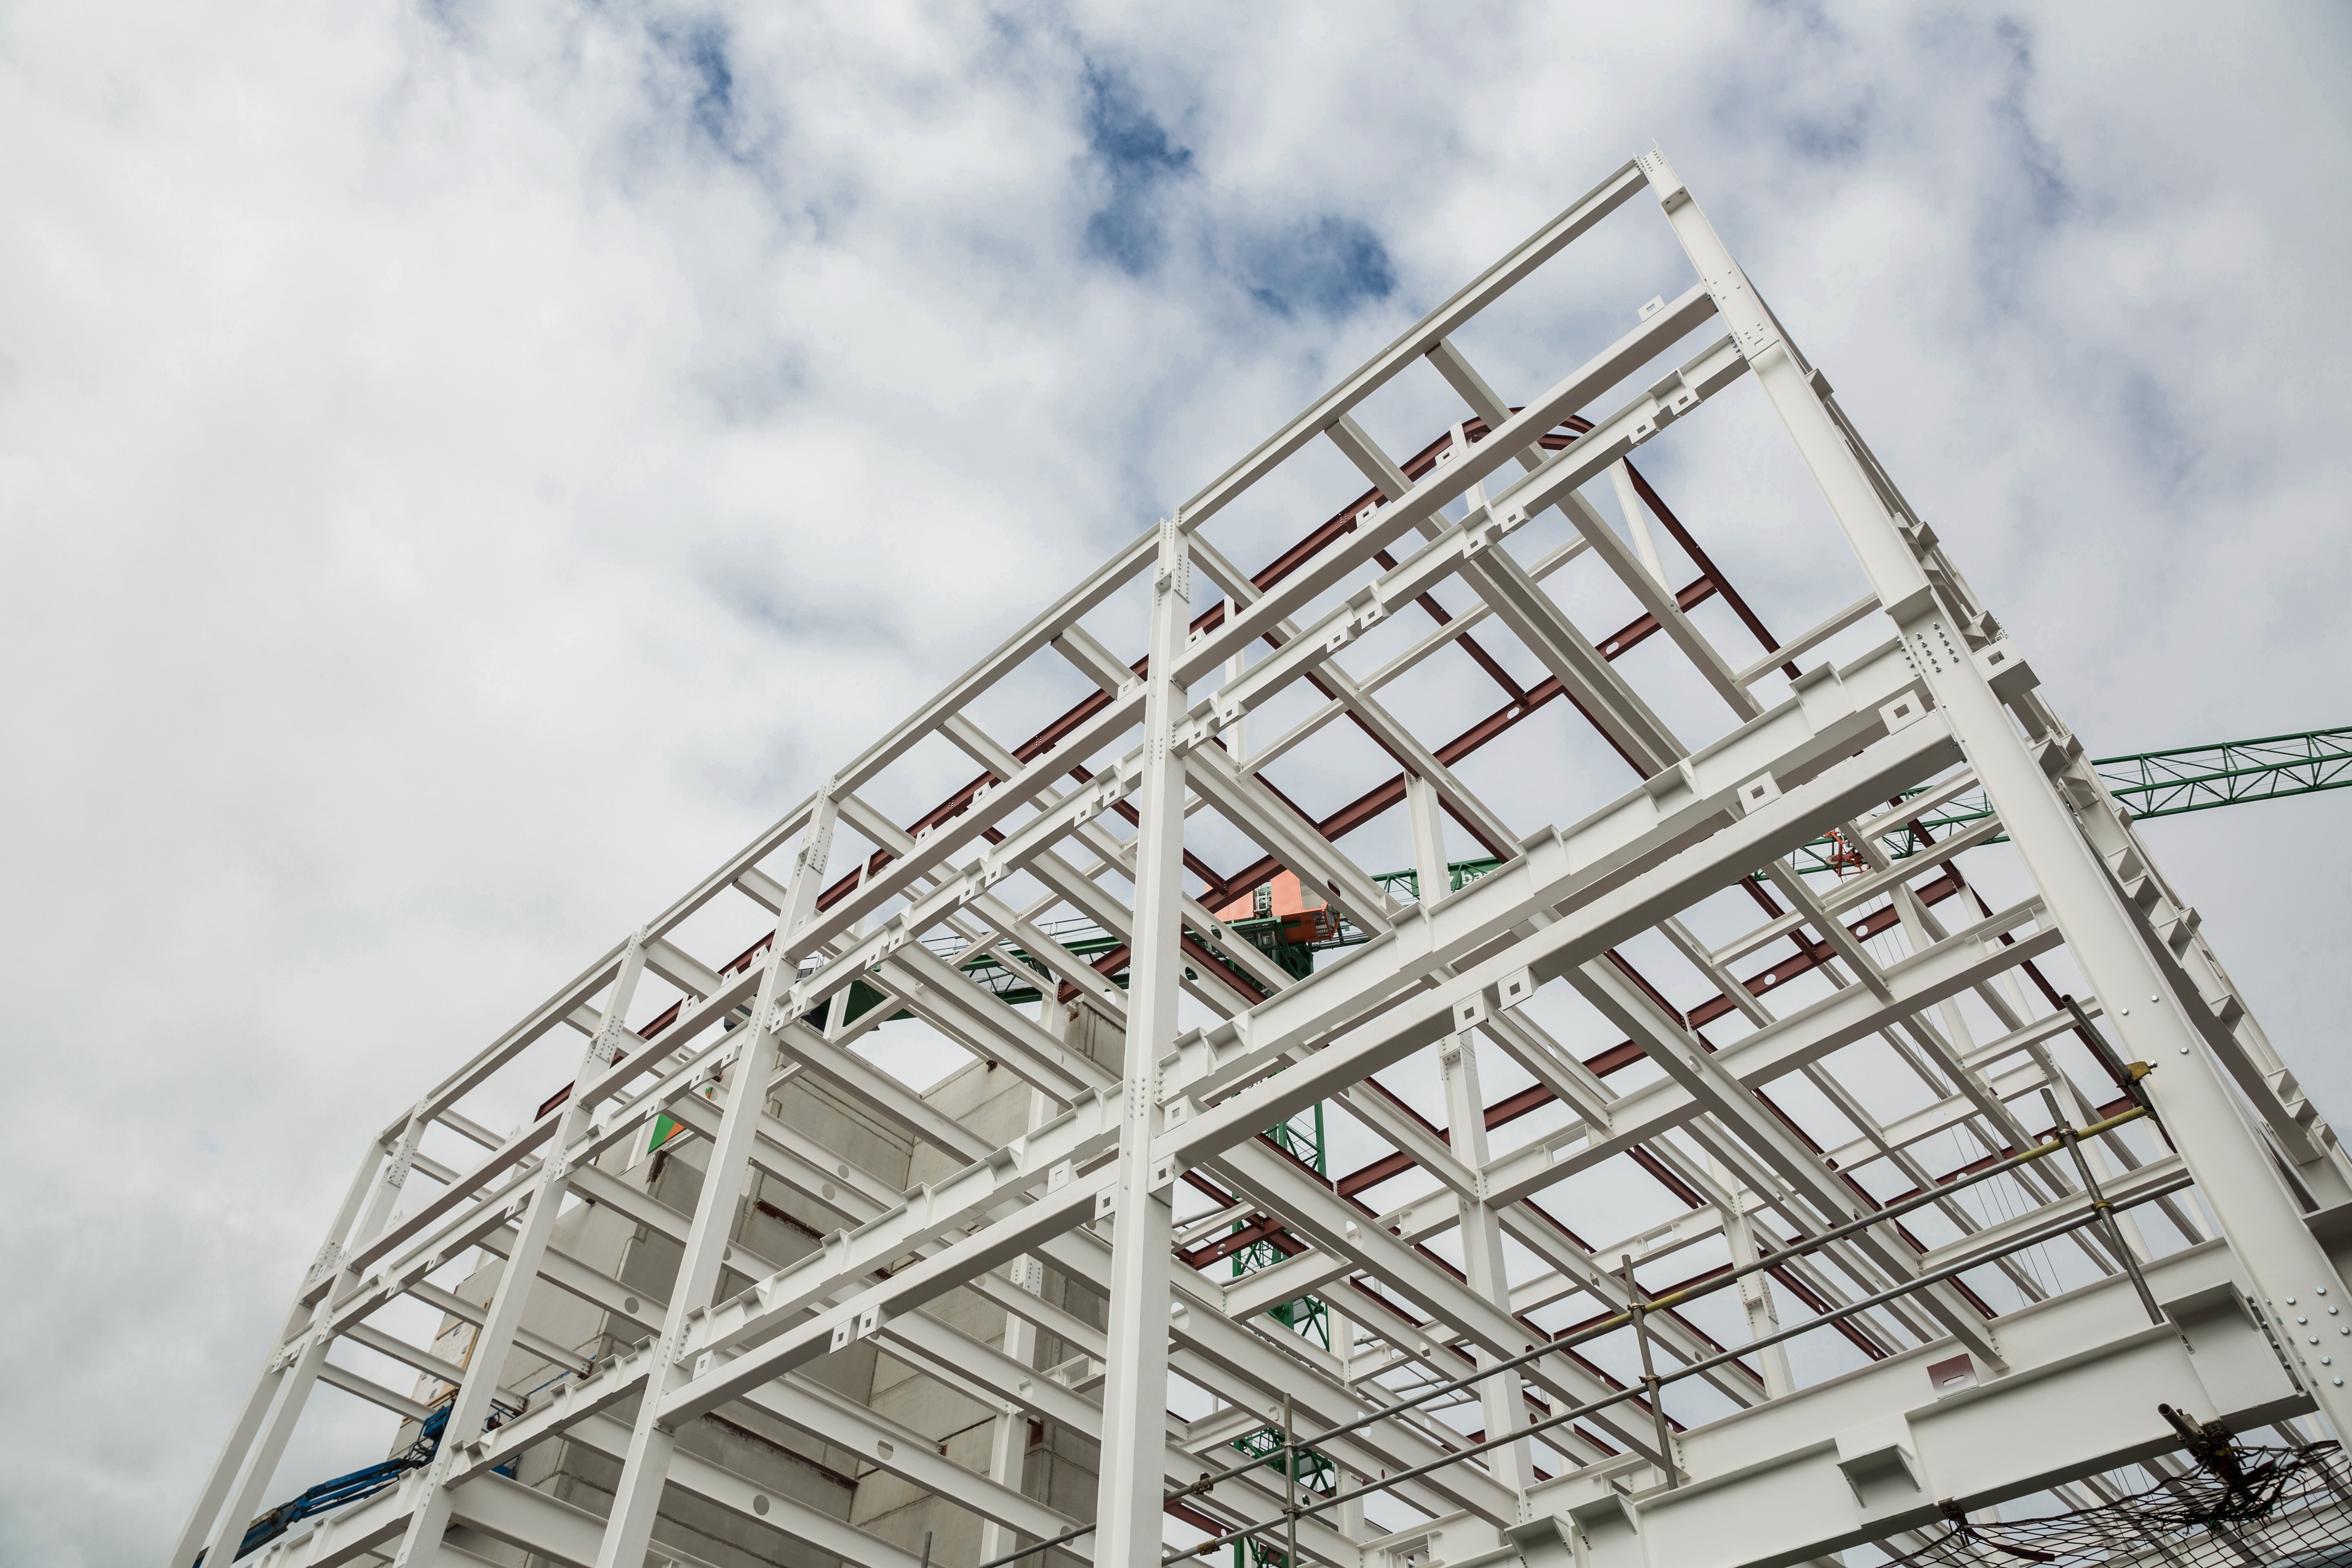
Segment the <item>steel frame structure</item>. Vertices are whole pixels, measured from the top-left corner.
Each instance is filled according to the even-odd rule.
[[[420,1420],[427,1405],[329,1356],[349,1344],[444,1379],[447,1439],[400,1483],[268,1546],[274,1568],[535,1558],[587,1568],[693,1559],[655,1539],[667,1494],[742,1519],[821,1559],[915,1568],[915,1553],[761,1488],[678,1440],[696,1419],[749,1408],[816,1432],[986,1522],[985,1556],[1134,1564],[1247,1537],[1265,1562],[1743,1565],[1804,1562],[2043,1489],[2089,1498],[2116,1466],[2174,1462],[2158,1402],[2302,1441],[2346,1430],[2342,1246],[2352,1239],[2352,1171],[2025,659],[1880,465],[1660,153],[1626,163],[1081,584],[374,1135],[169,1559],[226,1563],[320,1384]],[[1779,418],[1868,585],[1861,600],[1780,643],[1629,459],[1748,381]],[[1618,213],[1668,226],[1696,280],[1549,387],[1509,405],[1459,348],[1464,329]],[[961,1468],[806,1375],[824,1358],[866,1342],[999,1413],[991,1468]],[[1622,795],[1560,802],[1550,826],[1506,820],[1456,765],[1543,710],[1631,764]],[[903,1009],[1030,1085],[1034,1110],[1022,1136],[984,1138],[886,1070],[866,1034]],[[1328,447],[1370,488],[1255,575],[1231,563],[1212,526]],[[1301,977],[1210,913],[1286,869],[1366,939]],[[793,1079],[842,1096],[952,1173],[903,1189],[774,1114]],[[596,1273],[551,1243],[580,1205],[607,1205],[677,1244],[665,1291]],[[1100,1445],[1095,1515],[1074,1518],[1024,1493],[1003,1433],[1044,1422]],[[1446,740],[1425,739],[1383,694],[1429,660],[1467,658],[1501,687],[1505,706]],[[568,1086],[511,1134],[489,1131],[466,1108],[567,1028],[585,1039]],[[1397,378],[1434,372],[1461,407],[1449,431],[1400,462],[1358,417]],[[780,1268],[743,1247],[738,1218],[755,1176],[832,1215],[835,1229]],[[600,1518],[499,1471],[556,1440],[605,1455],[618,1478]],[[1286,757],[1323,752],[1380,759],[1349,803],[1318,817],[1268,779]],[[1715,731],[1683,740],[1620,661],[1644,644],[1710,695]],[[690,1213],[655,1205],[625,1173],[657,1121],[700,1152]],[[1325,1176],[1264,1134],[1321,1104],[1379,1157]],[[1339,840],[1402,806],[1424,900],[1373,880]],[[1076,670],[1090,694],[1017,746],[981,719]],[[980,773],[910,824],[880,806],[944,744]],[[1596,641],[1553,590],[1579,572],[1616,586],[1641,614]],[[471,1328],[463,1366],[373,1321],[407,1300]],[[551,1296],[593,1305],[615,1352],[590,1359],[533,1326]],[[1026,1360],[1040,1331],[1087,1348],[1093,1377],[1051,1376]],[[929,1310],[961,1291],[1005,1314],[992,1342]],[[1752,660],[1720,648],[1698,609],[1711,598],[1759,642]],[[1034,1294],[1041,1267],[1100,1298],[1091,1319]],[[732,960],[688,944],[750,917],[766,932]],[[1034,1018],[989,989],[1016,965],[1039,977]],[[1673,1198],[1663,1225],[1604,1181],[1627,1175]],[[1319,1300],[1329,1344],[1302,1341],[1279,1308]],[[1454,887],[1449,832],[1500,863]],[[481,1256],[502,1261],[486,1302],[450,1287]],[[503,1386],[519,1356],[565,1369],[544,1389]],[[1650,520],[1700,574],[1675,587]],[[1986,814],[1944,831],[1922,825],[1965,795]],[[1080,1025],[1122,1042],[1114,1062],[1073,1047]],[[1443,1111],[1397,1089],[1409,1071],[1442,1086]],[[1833,829],[1850,864],[1800,853]]]

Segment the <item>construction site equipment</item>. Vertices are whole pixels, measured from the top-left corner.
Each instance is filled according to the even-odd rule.
[[[405,1472],[428,1463],[436,1449],[446,1422],[447,1405],[436,1408],[423,1422],[413,1442],[404,1449],[387,1459],[315,1485],[250,1521],[234,1555],[239,1559],[282,1535],[296,1523],[374,1495],[395,1483]]]
[[[169,1559],[227,1562],[318,1389],[447,1423],[426,1464],[268,1542],[269,1568],[541,1561],[575,1565],[1148,1563],[1210,1554],[1383,1568],[1777,1568],[1860,1547],[1917,1563],[2329,1561],[2341,1551],[2352,1166],[2139,836],[2137,817],[2342,783],[2343,731],[2098,763],[2052,707],[2016,631],[1978,598],[1664,156],[1627,163],[1105,563],[751,842],[375,1131]],[[1645,470],[1697,479],[1752,452],[1712,435],[1736,398],[1786,433],[1825,523],[1811,559],[1779,528],[1771,603],[1750,601],[1698,537],[1746,569],[1744,517],[1795,515],[1762,479],[1738,479],[1738,515],[1686,524]],[[1647,305],[1595,306],[1583,241],[1649,224],[1682,258]],[[916,1082],[887,1028],[914,1017],[970,1056],[944,1079]],[[977,773],[912,821],[875,803],[908,799],[950,749]],[[1410,872],[1375,877],[1345,847],[1375,823],[1398,825]],[[1283,516],[1344,465],[1364,487],[1301,534]],[[439,1326],[424,1342],[388,1326],[421,1302]],[[989,728],[1018,711],[1054,715],[1017,742]]]

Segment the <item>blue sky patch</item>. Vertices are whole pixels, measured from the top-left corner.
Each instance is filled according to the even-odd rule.
[[[1369,226],[1356,219],[1326,216],[1310,226],[1278,237],[1262,237],[1244,247],[1241,278],[1253,300],[1287,319],[1305,310],[1331,319],[1346,315],[1367,302],[1387,299],[1396,288],[1395,270],[1383,243]]]
[[[678,30],[658,26],[649,31],[653,42],[671,63],[683,69],[685,83],[694,95],[685,106],[687,120],[695,132],[731,158],[738,156],[740,120],[735,95],[735,74],[729,57],[729,41],[724,26],[707,20]]]
[[[1085,242],[1087,252],[1134,278],[1154,271],[1166,255],[1167,240],[1157,197],[1161,186],[1190,177],[1194,173],[1192,151],[1175,142],[1160,121],[1139,102],[1125,72],[1087,63],[1084,76],[1083,121],[1090,163],[1104,180],[1108,198],[1087,218]]]

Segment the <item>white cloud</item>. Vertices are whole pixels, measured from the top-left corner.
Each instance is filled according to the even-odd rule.
[[[20,5],[0,30],[0,649],[7,659],[11,1131],[0,1157],[12,1289],[0,1301],[0,1556],[68,1563],[151,1563],[183,1510],[362,1140],[428,1082],[1349,364],[1620,161],[1659,139],[2094,747],[2109,752],[2343,721],[2344,537],[2345,26],[2332,9],[2189,9],[1568,8],[1015,10],[452,4],[303,13]],[[2326,1052],[2350,799],[2322,796],[2149,828],[2284,1049],[2334,1110],[2352,1110],[2352,1076]],[[1693,521],[1759,602],[1812,600],[1816,557],[1776,554],[1790,522],[1690,473]],[[1629,251],[1560,311],[1627,320],[1644,259]],[[381,1448],[376,1422],[307,1433],[287,1472]],[[1497,373],[1558,371],[1542,324],[1486,350]]]

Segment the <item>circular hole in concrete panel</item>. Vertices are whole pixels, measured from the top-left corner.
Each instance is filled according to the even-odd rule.
[[[771,1505],[769,1498],[763,1494],[758,1494],[753,1497],[751,1507],[755,1514],[764,1516],[769,1512]]]
[[[638,1310],[640,1304],[638,1300],[633,1296],[625,1299],[625,1311],[633,1314]]]

